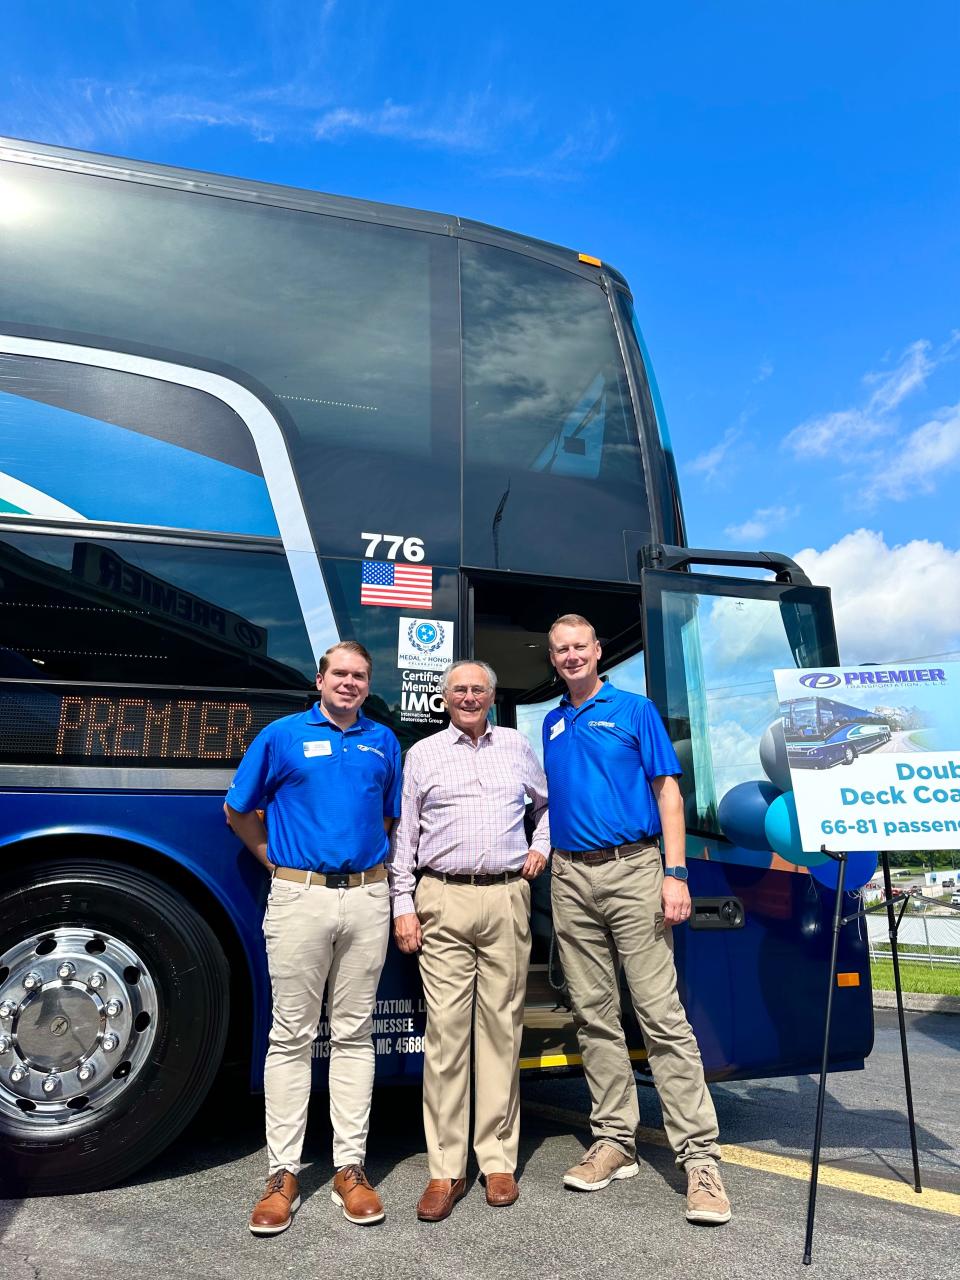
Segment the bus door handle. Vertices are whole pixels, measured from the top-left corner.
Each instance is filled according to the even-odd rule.
[[[692,929],[710,930],[743,928],[745,923],[745,912],[742,902],[737,898],[728,896],[712,898],[694,897],[692,901],[692,910],[689,924]]]

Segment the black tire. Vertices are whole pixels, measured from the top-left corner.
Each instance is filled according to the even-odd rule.
[[[855,749],[848,744],[844,749],[843,759],[842,763],[848,766],[853,764],[857,756]]]
[[[121,1182],[154,1158],[178,1136],[206,1096],[222,1059],[229,1019],[229,965],[213,932],[184,897],[153,875],[116,861],[63,860],[43,863],[18,871],[16,881],[0,883],[0,956],[24,940],[64,926],[77,926],[114,938],[137,954],[154,983],[157,1013],[150,1029],[150,1052],[135,1075],[102,1106],[83,1111],[63,1127],[31,1127],[30,1114],[0,1112],[0,1186],[7,1195],[66,1193],[97,1190]]]

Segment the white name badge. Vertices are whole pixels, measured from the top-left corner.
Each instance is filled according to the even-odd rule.
[[[322,756],[330,756],[332,753],[332,747],[329,740],[321,740],[317,741],[304,741],[303,746],[304,756],[308,758]]]
[[[551,727],[549,738],[551,741],[557,738],[565,729],[565,722],[562,718]]]

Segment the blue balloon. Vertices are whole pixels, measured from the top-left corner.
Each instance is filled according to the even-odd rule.
[[[718,821],[723,834],[732,844],[757,851],[769,851],[771,847],[765,833],[765,817],[771,805],[781,794],[780,790],[770,782],[757,780],[739,784],[730,789],[721,799],[718,809]]]
[[[830,861],[827,855],[818,850],[804,851],[801,840],[794,793],[790,791],[779,796],[770,805],[765,818],[765,832],[771,848],[787,861],[800,866],[810,867]]]
[[[876,871],[878,863],[878,854],[869,852],[849,852],[847,856],[847,862],[844,883],[846,890],[857,890],[872,879]],[[811,875],[827,888],[836,889],[838,884],[839,864],[832,858],[825,863],[811,867]]]

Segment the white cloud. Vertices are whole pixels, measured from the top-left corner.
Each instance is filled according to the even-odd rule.
[[[914,430],[903,440],[887,465],[876,472],[864,491],[864,497],[869,502],[885,497],[900,501],[932,491],[939,474],[960,464],[960,402],[938,411],[931,420]]]
[[[496,154],[510,147],[511,164],[489,170],[492,177],[532,179],[542,181],[571,181],[579,179],[586,168],[602,163],[614,152],[619,140],[610,118],[589,113],[579,121],[576,132],[568,133],[555,143],[541,137],[533,104],[497,98],[489,87],[482,92],[458,97],[456,101],[417,105],[397,103],[389,99],[374,108],[339,106],[326,110],[314,123],[312,133],[318,140],[335,142],[359,135],[388,138],[436,149]],[[531,153],[518,162],[516,154]]]
[[[814,583],[831,587],[841,656],[843,663],[887,662],[960,650],[960,552],[922,538],[889,548],[882,533],[862,528],[847,535],[823,552],[807,547],[794,555]]]
[[[772,532],[780,528],[797,514],[799,509],[782,506],[775,506],[755,510],[752,516],[739,525],[733,524],[726,527],[725,534],[735,542],[755,542],[765,538]]]
[[[892,371],[866,373],[863,379],[865,386],[873,388],[865,403],[811,418],[791,430],[783,440],[783,446],[801,458],[836,456],[837,451],[895,433],[898,427],[894,412],[908,396],[924,387],[929,376],[941,363],[952,358],[960,336],[956,333],[935,353],[931,353],[931,343],[924,339],[916,341],[907,347]]]
[[[16,81],[13,85],[19,96],[16,104],[0,103],[7,119],[11,121],[10,131],[62,145],[86,148],[125,148],[140,136],[196,128],[232,128],[248,133],[257,141],[273,141],[281,122],[252,104],[247,95],[226,83],[212,86],[210,93],[159,87],[150,82],[115,84],[86,79],[59,82],[55,91]]]
[[[495,117],[486,95],[468,95],[465,101],[452,108],[448,105],[431,109],[396,103],[388,99],[380,106],[368,110],[339,106],[325,112],[313,125],[313,136],[322,141],[338,141],[357,134],[389,138],[443,149],[473,151],[486,149],[493,143],[489,121]]]
[[[603,163],[617,150],[620,139],[610,112],[599,115],[595,112],[589,112],[577,121],[577,128],[541,154],[519,163],[514,162],[497,170],[493,177],[520,178],[551,182],[568,182],[578,180],[587,169]]]
[[[727,429],[720,441],[710,449],[694,458],[687,466],[687,470],[694,473],[703,474],[708,481],[716,477],[729,452],[741,435],[740,428],[732,427]]]
[[[303,45],[281,60],[291,68],[286,78],[262,79],[245,68],[230,69],[172,64],[116,83],[89,78],[64,79],[55,85],[14,77],[0,93],[0,112],[10,134],[86,149],[134,152],[147,136],[215,129],[240,131],[265,144],[283,139],[329,146],[362,136],[387,139],[397,144],[483,157],[487,178],[519,177],[546,182],[574,181],[609,158],[619,142],[610,113],[586,112],[576,117],[545,119],[534,103],[491,85],[411,102],[364,98],[356,68],[337,66],[328,27],[335,5],[329,0],[303,33]],[[366,79],[383,80],[377,60],[366,69]]]
[[[826,457],[854,443],[863,443],[894,431],[893,423],[884,422],[860,409],[846,409],[809,419],[792,430],[784,439],[784,446],[790,449],[799,457]]]
[[[875,387],[868,405],[868,413],[886,413],[895,408],[912,392],[923,387],[928,376],[936,366],[936,362],[929,357],[931,343],[926,340],[918,340],[909,346],[903,354],[897,367],[888,373],[869,373],[864,378],[864,383]]]
[[[761,383],[771,377],[774,371],[774,365],[769,359],[764,358],[761,363],[753,380],[755,384]]]

